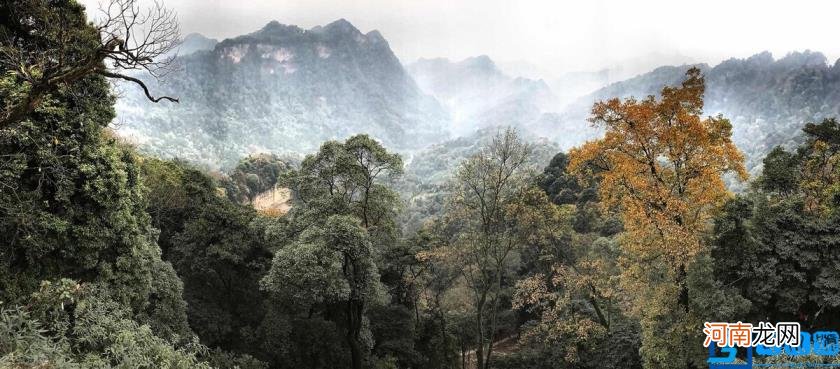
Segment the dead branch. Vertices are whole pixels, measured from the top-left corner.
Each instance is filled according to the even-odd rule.
[[[180,101],[176,98],[165,96],[161,96],[156,98],[152,96],[147,86],[140,80],[136,78],[125,75],[120,74],[101,70],[96,72],[106,77],[122,79],[128,81],[134,82],[142,88],[147,98],[151,101],[156,103],[162,100],[166,100],[177,103]]]

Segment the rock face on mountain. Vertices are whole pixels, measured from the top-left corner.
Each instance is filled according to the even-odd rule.
[[[840,116],[840,60],[831,67],[823,54],[808,51],[792,53],[776,61],[768,51],[743,59],[729,59],[713,67],[703,64],[698,65],[706,76],[705,115],[722,114],[733,123],[733,141],[747,155],[747,166],[755,175],[760,169],[760,160],[776,145],[790,146],[796,143],[806,122],[817,122],[826,117]],[[558,130],[556,136],[564,147],[597,135],[585,120],[594,101],[617,97],[640,97],[658,93],[662,86],[679,84],[690,65],[661,67],[649,73],[607,86],[586,97],[580,99],[561,114],[562,129]]]
[[[150,83],[153,91],[179,97],[181,104],[150,104],[137,92],[127,88],[118,106],[117,131],[149,151],[167,157],[175,156],[212,165],[229,166],[249,152],[270,151],[278,153],[314,151],[324,140],[342,138],[357,133],[368,133],[395,149],[409,149],[446,139],[448,116],[435,99],[422,93],[400,63],[381,34],[374,30],[365,35],[344,19],[307,30],[273,21],[256,32],[220,42],[211,50],[199,51],[178,58],[180,70],[169,75],[166,84]]]
[[[452,117],[452,132],[457,135],[468,135],[479,129],[498,126],[515,126],[537,133],[535,125],[545,114],[558,108],[556,98],[547,84],[540,80],[533,80],[519,77],[513,78],[503,73],[488,56],[477,56],[458,62],[452,62],[447,59],[420,59],[406,68],[423,91],[434,96],[447,108]]]

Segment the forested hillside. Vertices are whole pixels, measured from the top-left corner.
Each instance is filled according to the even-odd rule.
[[[193,52],[177,58],[163,85],[149,79],[151,89],[180,97],[180,104],[148,104],[141,91],[125,88],[117,107],[120,134],[139,144],[148,152],[165,157],[177,157],[216,167],[230,168],[241,157],[254,152],[304,153],[317,148],[321,141],[364,132],[374,135],[391,147],[402,149],[418,148],[448,138],[447,115],[435,99],[422,93],[394,55],[385,39],[376,30],[364,34],[344,19],[307,30],[273,21],[254,33],[221,41],[210,50]],[[193,36],[185,51],[190,51],[196,40]]]
[[[162,7],[143,8],[133,0],[112,0],[109,16],[92,25],[75,1],[18,0],[0,3],[0,326],[0,369],[198,368],[245,369],[694,369],[708,366],[703,322],[799,322],[806,331],[836,330],[840,320],[840,123],[834,118],[798,121],[795,142],[762,155],[758,175],[748,175],[748,157],[737,143],[738,118],[706,114],[719,102],[741,99],[746,111],[776,109],[778,115],[804,111],[821,102],[820,113],[832,112],[834,72],[819,55],[796,55],[770,63],[763,57],[706,68],[663,69],[632,81],[657,95],[625,99],[624,83],[609,87],[615,94],[589,104],[587,118],[603,135],[564,151],[552,142],[513,127],[493,127],[401,155],[377,135],[342,131],[337,140],[325,131],[298,127],[293,133],[305,138],[301,156],[284,156],[284,151],[239,156],[228,165],[226,156],[169,158],[187,146],[143,146],[118,135],[113,121],[121,99],[174,113],[154,117],[155,122],[188,129],[185,119],[203,120],[201,94],[217,87],[182,85],[184,95],[160,95],[162,86],[133,78],[137,70],[159,71],[178,46],[178,27],[172,12]],[[295,68],[294,59],[278,61],[275,47],[264,61],[259,45],[281,36],[304,42],[294,53],[324,59],[309,42],[333,34],[390,56],[377,34],[360,34],[345,21],[306,31],[273,23],[254,35],[221,42],[211,51],[196,51],[186,59],[201,65],[251,65]],[[393,140],[412,131],[420,141],[432,126],[408,127],[396,134],[382,125],[363,125]],[[747,78],[741,86],[774,89],[760,94],[719,87],[726,78]],[[154,19],[150,37],[129,38],[143,13]],[[215,140],[228,153],[246,153],[229,135]],[[143,95],[146,100],[116,95],[109,80]],[[283,194],[281,205],[261,206],[261,198],[276,191]],[[402,86],[414,91],[398,63],[390,65]],[[330,56],[352,58],[349,51],[331,44]],[[724,179],[742,182],[744,191],[733,195]],[[764,107],[766,96],[776,96],[784,107]],[[122,109],[122,120],[151,121]],[[797,366],[814,357],[790,358]]]
[[[733,141],[747,155],[747,166],[754,175],[760,173],[761,159],[777,145],[783,145],[789,148],[794,147],[804,139],[800,132],[806,121],[817,121],[840,114],[840,63],[830,64],[822,53],[806,51],[791,53],[776,60],[767,51],[745,59],[729,59],[713,67],[704,64],[698,66],[706,75],[708,89],[705,95],[705,114],[711,115],[722,114],[733,121]],[[571,106],[563,112],[564,132],[568,132],[559,138],[564,148],[576,145],[585,137],[594,137],[599,133],[591,129],[588,136],[581,136],[583,124],[594,101],[612,97],[631,97],[642,98],[650,94],[655,94],[664,85],[673,85],[679,81],[687,67],[666,66],[631,79],[613,84],[579,100],[576,106]]]

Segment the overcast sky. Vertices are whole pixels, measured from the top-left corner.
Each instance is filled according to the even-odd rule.
[[[178,12],[183,34],[194,32],[221,39],[251,32],[272,20],[308,28],[344,17],[362,31],[380,30],[402,62],[410,62],[420,57],[446,57],[457,60],[472,56],[485,54],[500,62],[525,61],[557,74],[577,70],[592,70],[624,63],[646,63],[651,59],[696,61],[714,63],[729,57],[745,57],[767,49],[778,58],[790,51],[810,49],[823,52],[832,62],[840,56],[840,30],[837,24],[840,13],[840,2],[811,0],[781,1],[704,0],[698,1],[659,0],[651,1],[592,0],[588,1],[414,0],[160,0]],[[99,0],[80,0],[86,5],[95,7]]]

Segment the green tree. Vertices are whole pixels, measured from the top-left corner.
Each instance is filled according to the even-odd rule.
[[[582,189],[576,176],[567,170],[569,159],[568,155],[562,152],[558,152],[551,160],[548,166],[546,166],[542,174],[538,179],[539,185],[549,196],[553,203],[560,205],[565,204],[574,204],[578,202],[580,195]]]
[[[230,203],[226,198],[217,198],[201,208],[186,221],[183,231],[173,236],[169,259],[183,280],[185,287],[184,297],[189,304],[189,323],[205,345],[261,357],[258,350],[260,338],[257,334],[265,314],[266,295],[259,290],[259,280],[267,273],[271,263],[272,254],[262,243],[262,229],[256,219],[255,210]]]
[[[832,327],[839,323],[837,313],[840,309],[840,290],[836,282],[840,276],[837,272],[840,261],[840,254],[835,246],[840,242],[840,220],[837,197],[840,180],[836,163],[840,160],[840,128],[834,119],[827,119],[818,124],[809,123],[804,127],[805,141],[792,153],[780,148],[774,149],[764,160],[764,172],[751,191],[728,202],[722,214],[716,218],[713,244],[714,272],[722,284],[731,287],[731,291],[749,300],[752,306],[738,318],[745,320],[798,321],[812,328]]]
[[[388,182],[403,173],[402,161],[399,155],[389,153],[378,142],[366,135],[359,135],[348,138],[344,143],[333,141],[324,143],[317,154],[308,156],[303,161],[299,170],[291,172],[282,183],[293,190],[297,203],[302,206],[299,216],[306,217],[305,213],[319,218],[324,214],[342,214],[353,215],[360,219],[366,230],[372,234],[376,243],[394,242],[396,212],[399,199],[397,194],[388,187]]]
[[[469,308],[472,314],[474,342],[478,368],[490,368],[494,341],[501,328],[509,324],[511,289],[521,250],[545,234],[542,226],[552,223],[549,219],[557,220],[559,214],[543,192],[532,185],[533,176],[530,170],[531,147],[520,139],[513,129],[498,133],[489,145],[463,162],[451,184],[453,195],[442,218],[448,228],[440,245],[420,254],[421,258],[430,260],[437,264],[453,266],[459,273],[459,282],[466,289],[462,292],[469,296]]]
[[[142,325],[133,320],[131,311],[111,298],[106,286],[99,284],[89,284],[81,285],[72,280],[64,279],[55,283],[43,282],[38,291],[34,293],[26,308],[0,309],[0,367],[21,368],[89,369],[100,368],[142,368],[163,367],[183,369],[192,368],[210,368],[197,358],[204,353],[203,347],[189,343],[177,349],[166,340],[156,335],[148,325]]]
[[[0,233],[6,235],[6,246],[0,254],[0,299],[15,303],[37,289],[41,280],[71,278],[86,282],[101,282],[108,285],[114,299],[131,307],[138,318],[171,320],[163,322],[149,322],[156,327],[170,326],[173,332],[183,336],[189,335],[183,323],[185,306],[181,300],[181,283],[168,263],[163,262],[156,241],[157,232],[150,226],[136,155],[130,148],[120,143],[104,128],[113,116],[112,99],[106,81],[100,77],[90,77],[62,95],[51,95],[47,108],[38,109],[12,128],[5,129],[0,137],[0,180],[5,188],[0,195]]]
[[[268,296],[259,289],[259,281],[268,271],[273,255],[264,239],[266,228],[272,225],[273,220],[260,218],[252,207],[236,203],[221,195],[218,189],[219,183],[207,174],[186,163],[149,158],[142,158],[142,178],[147,187],[149,201],[147,208],[153,224],[160,229],[159,243],[164,250],[164,258],[171,263],[184,283],[184,298],[188,305],[189,324],[203,344],[215,349],[211,358],[220,362],[235,361],[252,362],[255,358],[276,364],[272,349],[260,344],[273,334],[284,334],[285,326],[280,327],[281,332],[271,332],[275,325],[265,324]]]
[[[197,367],[193,357],[180,355],[172,344],[187,344],[193,337],[186,323],[186,305],[182,298],[182,284],[170,264],[163,261],[148,214],[138,159],[133,149],[117,140],[106,128],[113,117],[114,98],[102,73],[78,72],[68,65],[83,59],[92,60],[87,48],[100,39],[96,28],[88,24],[81,7],[73,1],[31,1],[4,2],[1,6],[2,59],[0,63],[0,95],[3,99],[0,135],[0,228],[4,240],[0,255],[0,302],[20,317],[38,320],[30,324],[55,345],[36,347],[50,351],[26,353],[36,356],[62,352],[66,346],[73,348],[67,363],[95,360],[93,367],[134,367],[156,361],[174,367]],[[51,290],[49,281],[63,281],[60,286],[78,283],[60,293],[66,301],[43,297]],[[19,349],[3,352],[4,359],[16,360]],[[13,67],[8,63],[9,57],[22,58]],[[101,59],[90,66],[102,68]],[[69,296],[79,290],[82,297]]]
[[[304,309],[314,304],[325,304],[335,306],[342,310],[346,332],[346,340],[351,353],[352,368],[357,369],[364,367],[363,335],[366,309],[374,302],[382,298],[382,291],[370,241],[366,232],[357,218],[344,215],[333,215],[328,218],[322,227],[308,229],[293,243],[277,252],[268,275],[262,281],[264,288],[281,296],[285,302],[303,304]]]
[[[377,142],[365,134],[348,138],[345,142],[330,141],[323,144],[317,153],[306,157],[299,168],[282,177],[280,184],[292,189],[294,198],[293,208],[267,237],[276,242],[275,258],[269,273],[263,280],[263,287],[283,302],[297,302],[285,308],[285,313],[310,317],[319,316],[343,330],[352,368],[360,368],[368,358],[372,344],[366,313],[372,304],[385,302],[380,298],[384,291],[379,275],[380,265],[386,261],[382,256],[398,247],[398,231],[395,220],[400,198],[387,184],[402,172],[402,162],[399,156],[388,152]],[[281,280],[308,281],[300,288],[284,289]],[[350,237],[341,245],[339,236]],[[295,299],[288,298],[295,293],[304,294]],[[333,288],[347,288],[341,292]],[[324,234],[326,230],[336,234]],[[349,294],[345,299],[343,293]]]

